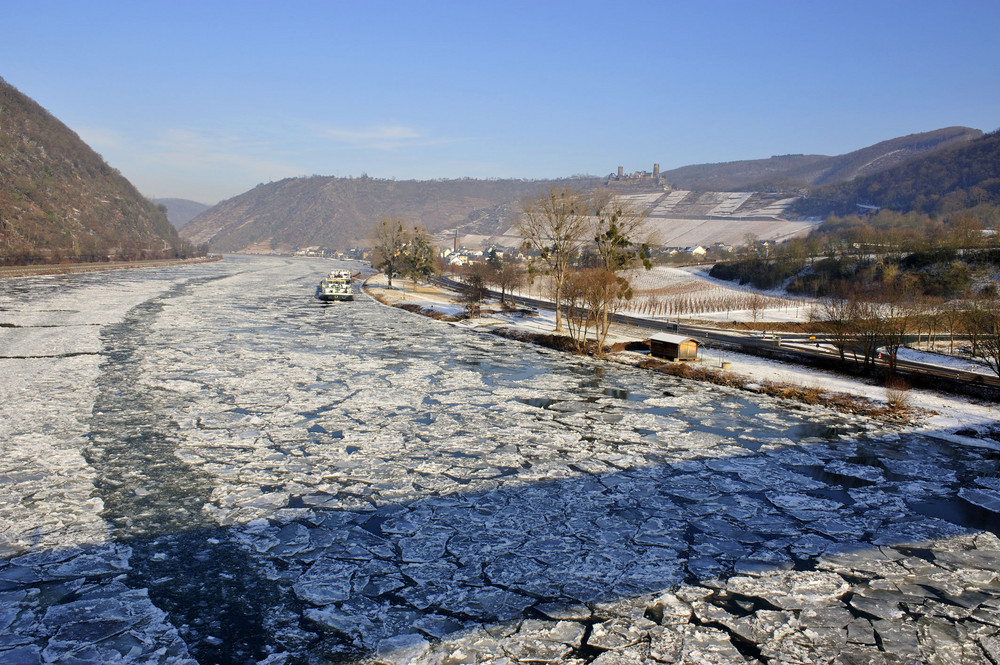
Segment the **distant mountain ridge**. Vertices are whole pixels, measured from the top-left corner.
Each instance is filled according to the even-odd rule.
[[[139,193],[131,183],[107,163],[72,131],[35,102],[0,78],[0,263],[95,261],[113,259],[163,258],[191,251],[190,245],[181,240],[163,212]]]
[[[213,250],[265,252],[312,246],[343,249],[365,245],[374,222],[382,216],[400,216],[409,224],[421,224],[433,232],[461,228],[462,232],[487,236],[503,234],[515,222],[521,200],[556,183],[587,189],[604,185],[609,179],[588,176],[563,180],[457,180],[403,181],[315,176],[307,178],[293,178],[263,185],[221,203],[197,216],[182,229],[181,235],[197,244],[208,243]],[[794,197],[826,183],[842,183],[864,174],[875,173],[946,149],[970,144],[982,136],[982,131],[963,127],[951,127],[892,139],[841,156],[787,155],[767,159],[689,166],[659,173],[674,189],[698,192],[785,192]],[[650,196],[663,187],[649,184]]]
[[[885,207],[904,212],[913,211],[935,215],[946,214],[984,204],[1000,207],[1000,129],[970,141],[955,144],[869,175],[864,175],[850,181],[827,185],[810,190],[808,195],[795,204],[793,210],[801,215],[832,214],[844,215],[857,212],[859,204],[874,208]]]
[[[895,138],[838,156],[812,155],[782,155],[765,159],[737,161],[725,163],[691,165],[660,173],[674,188],[708,191],[755,191],[784,190],[849,181],[856,177],[876,173],[947,147],[964,144],[982,136],[983,131],[964,127],[949,127],[942,129]]]
[[[161,205],[166,207],[167,218],[176,229],[180,229],[195,217],[211,207],[210,205],[205,204],[185,199],[175,198],[155,198],[152,202],[157,205]]]
[[[195,244],[208,243],[213,251],[233,252],[240,251],[265,252],[312,246],[343,249],[366,245],[375,222],[384,216],[400,216],[409,225],[420,225],[432,232],[466,225],[478,232],[500,233],[502,227],[511,225],[521,199],[551,185],[570,184],[575,187],[590,188],[600,184],[598,177],[546,181],[524,180],[465,180],[400,181],[368,178],[311,177],[293,178],[261,185],[243,194],[222,202],[195,218],[181,230],[182,235]]]

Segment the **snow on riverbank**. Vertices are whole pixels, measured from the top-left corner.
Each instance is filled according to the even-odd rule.
[[[865,396],[872,400],[881,402],[886,400],[886,388],[859,379],[811,367],[720,349],[703,349],[701,362],[716,367],[727,361],[731,372],[749,377],[758,382],[768,381],[818,388],[830,392]],[[906,392],[907,403],[924,414],[914,429],[945,434],[954,442],[973,445],[983,445],[983,440],[953,434],[959,431],[975,430],[981,433],[1000,429],[1000,405],[960,396],[922,389],[911,389]],[[464,315],[464,306],[455,294],[432,286],[415,284],[408,280],[394,280],[393,290],[388,289],[384,275],[378,274],[368,280],[366,287],[383,302],[394,305],[411,304],[450,316]],[[555,328],[554,311],[541,310],[534,316],[527,317],[520,314],[486,310],[481,318],[463,320],[458,324],[471,328],[512,327],[534,333],[551,333]],[[971,361],[906,349],[902,349],[899,357],[968,369]],[[637,341],[648,337],[649,331],[613,325],[609,341]]]
[[[704,362],[723,361],[731,363],[731,371],[752,377],[760,381],[772,381],[821,388],[828,391],[858,395],[865,395],[874,400],[885,401],[886,393],[884,388],[847,376],[814,368],[733,352],[710,349],[704,352]],[[953,432],[966,429],[985,431],[1000,427],[1000,405],[972,400],[965,397],[919,389],[910,389],[905,395],[911,406],[928,414],[916,428],[932,432]]]

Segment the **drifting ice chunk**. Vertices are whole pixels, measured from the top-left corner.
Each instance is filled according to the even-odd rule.
[[[1000,513],[1000,491],[986,489],[962,488],[959,492],[959,496],[972,503],[995,513]]]
[[[782,571],[759,577],[733,577],[725,584],[728,592],[745,596],[762,598],[776,607],[788,610],[802,609],[808,606],[828,602],[839,598],[850,590],[850,586],[840,575],[831,572],[811,571]]]

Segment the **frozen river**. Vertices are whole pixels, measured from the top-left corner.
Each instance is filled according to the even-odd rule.
[[[1000,568],[998,455],[987,448],[955,447],[925,437],[880,431],[863,420],[506,341],[382,306],[362,294],[354,303],[319,303],[311,294],[331,262],[271,258],[233,258],[201,266],[0,280],[0,663],[470,663],[481,662],[634,663],[1000,663]]]

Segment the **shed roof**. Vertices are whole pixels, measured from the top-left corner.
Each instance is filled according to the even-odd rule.
[[[689,341],[696,341],[694,338],[677,334],[663,333],[657,333],[650,337],[651,341],[654,341],[666,343],[680,344]]]

